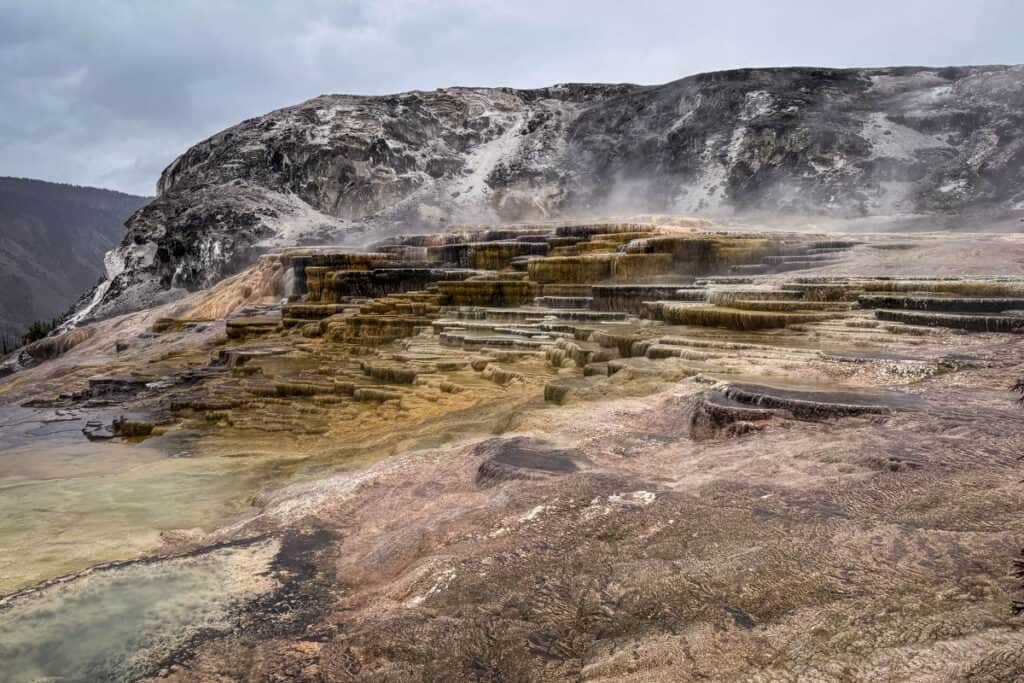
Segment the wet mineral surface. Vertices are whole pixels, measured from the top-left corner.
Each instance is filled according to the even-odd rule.
[[[677,220],[491,226],[392,239],[359,253],[327,247],[284,250],[227,281],[175,303],[105,321],[23,352],[3,385],[0,463],[0,654],[9,680],[157,679],[162,680],[1012,680],[1024,676],[1021,624],[1021,411],[1009,389],[1024,372],[1021,348],[1024,242],[1011,235],[972,237],[984,259],[948,264],[959,238],[943,234],[846,236],[714,228]]]

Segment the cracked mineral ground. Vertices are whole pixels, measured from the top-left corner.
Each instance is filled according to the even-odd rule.
[[[1022,409],[1011,387],[1024,375],[1024,234],[1003,229],[873,231],[870,224],[793,229],[666,216],[462,226],[431,234],[398,235],[359,250],[340,247],[281,247],[231,277],[164,304],[75,327],[27,346],[10,361],[0,391],[0,667],[4,680],[629,681],[1010,681],[1024,678]]]

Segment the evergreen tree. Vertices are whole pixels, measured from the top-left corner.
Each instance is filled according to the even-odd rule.
[[[54,318],[50,321],[38,320],[32,323],[27,331],[22,337],[22,344],[28,344],[43,338],[51,332],[59,325],[59,318]]]

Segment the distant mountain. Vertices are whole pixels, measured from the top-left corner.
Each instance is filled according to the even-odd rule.
[[[0,177],[0,335],[11,339],[22,334],[34,320],[47,320],[60,315],[75,303],[84,290],[91,288],[104,274],[104,254],[115,247],[125,235],[124,222],[136,211],[152,199],[108,190],[18,178]]]
[[[642,213],[863,216],[916,214],[937,217],[953,212],[999,214],[1024,209],[1024,65],[863,69],[785,68],[747,69],[696,75],[659,86],[570,84],[532,90],[501,88],[456,88],[376,97],[326,95],[243,122],[193,146],[167,168],[158,183],[158,197],[129,221],[127,235],[110,260],[107,280],[83,301],[76,319],[101,318],[150,305],[211,284],[249,264],[264,250],[305,242],[370,242],[397,232],[441,229],[454,223]]]

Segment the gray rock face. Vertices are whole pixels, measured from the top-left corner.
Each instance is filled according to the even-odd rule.
[[[203,287],[251,262],[258,252],[281,245],[324,241],[362,243],[399,232],[440,229],[451,223],[521,220],[643,211],[718,214],[760,212],[846,216],[976,210],[1004,212],[1024,205],[1024,67],[829,69],[801,68],[741,70],[698,75],[659,86],[571,84],[533,90],[458,88],[380,97],[324,96],[241,123],[192,147],[165,170],[159,182],[157,199],[130,220],[128,236],[108,260],[108,279],[80,307],[78,319],[119,313],[186,289]]]

